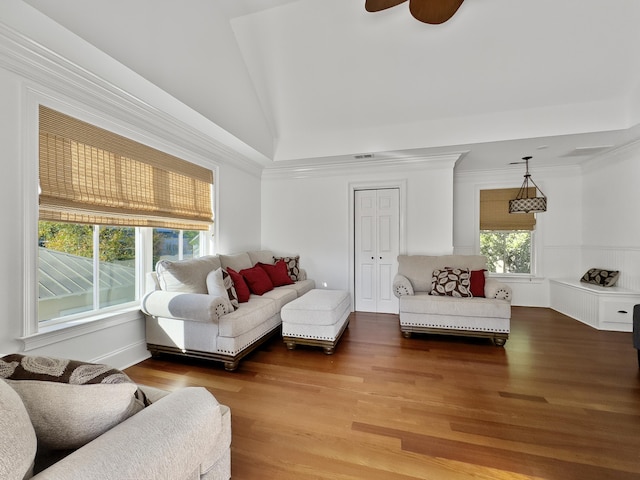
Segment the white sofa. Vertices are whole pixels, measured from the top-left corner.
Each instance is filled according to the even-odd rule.
[[[447,267],[480,271],[486,269],[486,257],[476,255],[450,255],[438,256],[416,255],[400,255],[398,259],[399,265],[398,272],[394,279],[393,292],[399,299],[399,314],[401,331],[407,339],[414,333],[426,333],[485,337],[491,338],[496,345],[503,346],[509,337],[510,327],[512,290],[509,286],[492,278],[484,276],[484,297],[461,298],[453,296],[431,294],[434,270]]]
[[[185,388],[172,393],[140,386],[154,402],[75,450],[55,450],[43,455],[40,442],[37,409],[34,416],[34,404],[7,381],[0,379],[0,429],[3,433],[0,439],[0,478],[8,480],[123,480],[127,479],[146,480],[227,480],[231,478],[230,446],[231,442],[231,416],[229,408],[222,405],[203,387]],[[27,381],[31,387],[42,385],[44,393],[40,397],[51,415],[75,418],[75,412],[68,411],[69,405],[50,397],[50,382]],[[68,387],[73,390],[73,405],[77,409],[81,395],[78,390],[110,389],[111,385],[59,385],[55,387]],[[55,428],[62,441],[68,440],[64,425],[58,423]],[[96,409],[95,398],[84,402],[88,409]],[[110,399],[109,394],[104,394],[105,403]],[[69,426],[76,428],[84,426],[75,424]]]
[[[251,294],[248,302],[239,304],[236,310],[229,312],[225,308],[226,299],[207,293],[207,275],[220,268],[232,269],[237,272],[254,266],[258,263],[275,264],[273,251],[263,250],[226,255],[208,256],[183,261],[165,262],[164,272],[151,274],[150,290],[142,300],[141,307],[146,316],[146,340],[149,351],[154,355],[165,353],[224,362],[224,369],[231,371],[236,369],[241,359],[260,345],[280,328],[281,322],[280,311],[283,305],[301,296],[315,287],[315,282],[306,278],[305,269],[297,268],[295,281],[292,285],[279,286],[261,295]]]

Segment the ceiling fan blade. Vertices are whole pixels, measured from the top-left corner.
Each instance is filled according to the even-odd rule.
[[[409,6],[412,16],[423,23],[434,24],[440,24],[445,22],[451,18],[456,12],[463,2],[465,0],[410,0],[410,4]]]
[[[369,12],[376,12],[384,10],[396,6],[408,0],[366,0],[365,5],[365,10]]]

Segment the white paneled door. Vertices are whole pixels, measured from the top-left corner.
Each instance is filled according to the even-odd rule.
[[[399,253],[400,219],[399,188],[371,190],[358,190],[354,191],[355,239],[355,310],[365,312],[398,313],[398,299],[392,294],[392,283],[397,270],[397,257]]]

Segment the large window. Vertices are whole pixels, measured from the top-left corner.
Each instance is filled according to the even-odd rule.
[[[48,108],[41,105],[39,120],[39,178],[40,188],[38,233],[39,271],[38,319],[42,321],[95,313],[101,310],[135,303],[145,276],[142,267],[151,270],[150,260],[190,258],[204,253],[204,233],[212,225],[212,196],[213,174],[209,170]]]
[[[488,270],[493,273],[506,274],[532,274],[532,258],[535,222],[535,214],[510,214],[508,210],[508,201],[516,197],[519,189],[513,189],[480,190],[480,254],[487,257]]]
[[[129,303],[136,299],[136,229],[129,227],[116,227],[49,222],[41,221],[38,228],[39,256],[39,291],[38,320],[43,321],[52,319]]]

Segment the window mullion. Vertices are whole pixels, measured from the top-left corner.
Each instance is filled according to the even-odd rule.
[[[100,264],[99,260],[100,256],[99,248],[100,230],[100,225],[95,225],[93,229],[93,310],[98,310],[100,307],[100,291],[99,284],[100,286],[99,278],[100,270],[99,266]]]
[[[184,244],[184,232],[183,230],[179,230],[178,235],[178,259],[183,261],[184,257],[184,248],[183,250]]]

